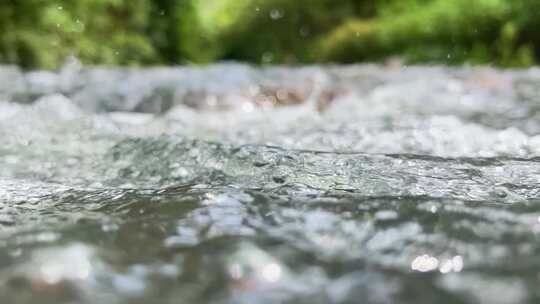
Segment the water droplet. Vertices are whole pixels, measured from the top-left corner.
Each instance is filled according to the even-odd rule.
[[[283,12],[278,9],[272,9],[270,13],[270,15],[271,19],[276,20],[280,19],[284,16]]]

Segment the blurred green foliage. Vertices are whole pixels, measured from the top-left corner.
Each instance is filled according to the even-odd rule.
[[[86,64],[113,64],[130,65],[203,63],[226,59],[243,60],[258,63],[298,63],[379,61],[389,57],[398,56],[407,62],[472,63],[492,63],[503,66],[529,66],[539,61],[540,51],[540,0],[274,0],[2,0],[0,4],[0,62],[17,64],[29,68],[57,68],[69,56],[76,56]]]
[[[144,63],[155,62],[157,54],[155,49],[145,33],[146,28],[150,19],[150,2],[145,0],[79,0],[75,1],[67,0],[52,1],[42,0],[5,0],[0,3],[0,60],[4,62],[16,63],[26,67],[39,67],[52,68],[58,66],[68,55],[73,55],[88,63],[121,64]]]
[[[351,20],[324,36],[319,43],[319,58],[323,60],[334,60],[346,62],[361,60],[377,60],[390,54],[401,55],[407,62],[492,63],[504,66],[528,66],[535,62],[535,44],[540,38],[540,32],[525,39],[525,29],[535,26],[539,9],[527,19],[522,14],[533,1],[518,0],[513,2],[502,0],[455,0],[451,1],[441,0],[423,1],[408,1],[410,5],[387,7],[378,18],[366,20]]]

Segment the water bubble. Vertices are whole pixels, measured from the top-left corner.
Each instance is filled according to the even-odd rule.
[[[117,231],[119,229],[119,225],[115,223],[106,223],[101,226],[102,230],[102,231],[106,232],[110,232]]]
[[[234,264],[230,265],[228,270],[230,277],[234,280],[238,280],[242,279],[243,276],[244,278],[244,271],[241,265],[239,264]]]
[[[460,256],[454,256],[454,257],[443,262],[441,264],[439,268],[439,271],[444,274],[452,272],[461,272],[463,268],[463,258]]]
[[[271,19],[276,20],[281,19],[283,16],[284,18],[284,14],[281,10],[277,9],[273,9],[270,11],[270,15]]]
[[[142,296],[146,288],[146,283],[137,277],[133,277],[125,275],[116,275],[113,280],[114,286],[118,291],[131,297],[138,296]]]
[[[198,238],[194,235],[182,235],[180,236],[171,236],[165,239],[164,245],[168,248],[180,248],[191,247],[195,245],[199,242]]]
[[[269,264],[263,267],[261,274],[264,279],[268,282],[270,283],[274,283],[278,282],[281,278],[282,274],[282,269],[280,265],[276,263],[269,263]]]
[[[39,252],[34,255],[34,263],[38,266],[30,271],[34,281],[42,281],[50,285],[54,285],[66,281],[72,281],[85,280],[89,278],[93,270],[92,262],[94,254],[94,250],[86,245],[78,244],[74,244],[63,248],[59,248],[44,250]]]
[[[265,289],[283,280],[285,276],[286,272],[285,266],[281,264],[278,260],[262,250],[250,244],[242,244],[238,251],[234,255],[230,257],[230,261],[227,268],[228,275],[235,289]]]
[[[415,271],[424,272],[429,272],[434,270],[438,268],[439,264],[439,260],[436,258],[426,254],[425,254],[415,258],[411,264],[411,269]]]
[[[382,211],[378,211],[375,215],[375,218],[380,221],[383,221],[394,220],[398,218],[398,213],[392,210],[380,210]]]

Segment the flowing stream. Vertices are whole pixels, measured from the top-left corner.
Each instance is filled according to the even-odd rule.
[[[139,69],[86,68],[73,61],[57,72],[22,72],[17,67],[0,66],[0,303],[377,303],[538,303],[540,296],[540,69],[500,70],[484,67],[394,66],[365,65],[258,68],[230,63],[199,67]]]

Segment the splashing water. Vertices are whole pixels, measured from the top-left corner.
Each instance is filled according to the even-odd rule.
[[[200,68],[159,68],[146,70],[86,68],[74,62],[58,72],[22,72],[12,67],[0,67],[0,297],[6,303],[161,303],[209,303],[356,303],[484,303],[537,303],[540,267],[535,256],[540,253],[540,190],[540,121],[537,106],[540,70],[506,71],[484,68],[350,66],[258,69],[232,63]]]

